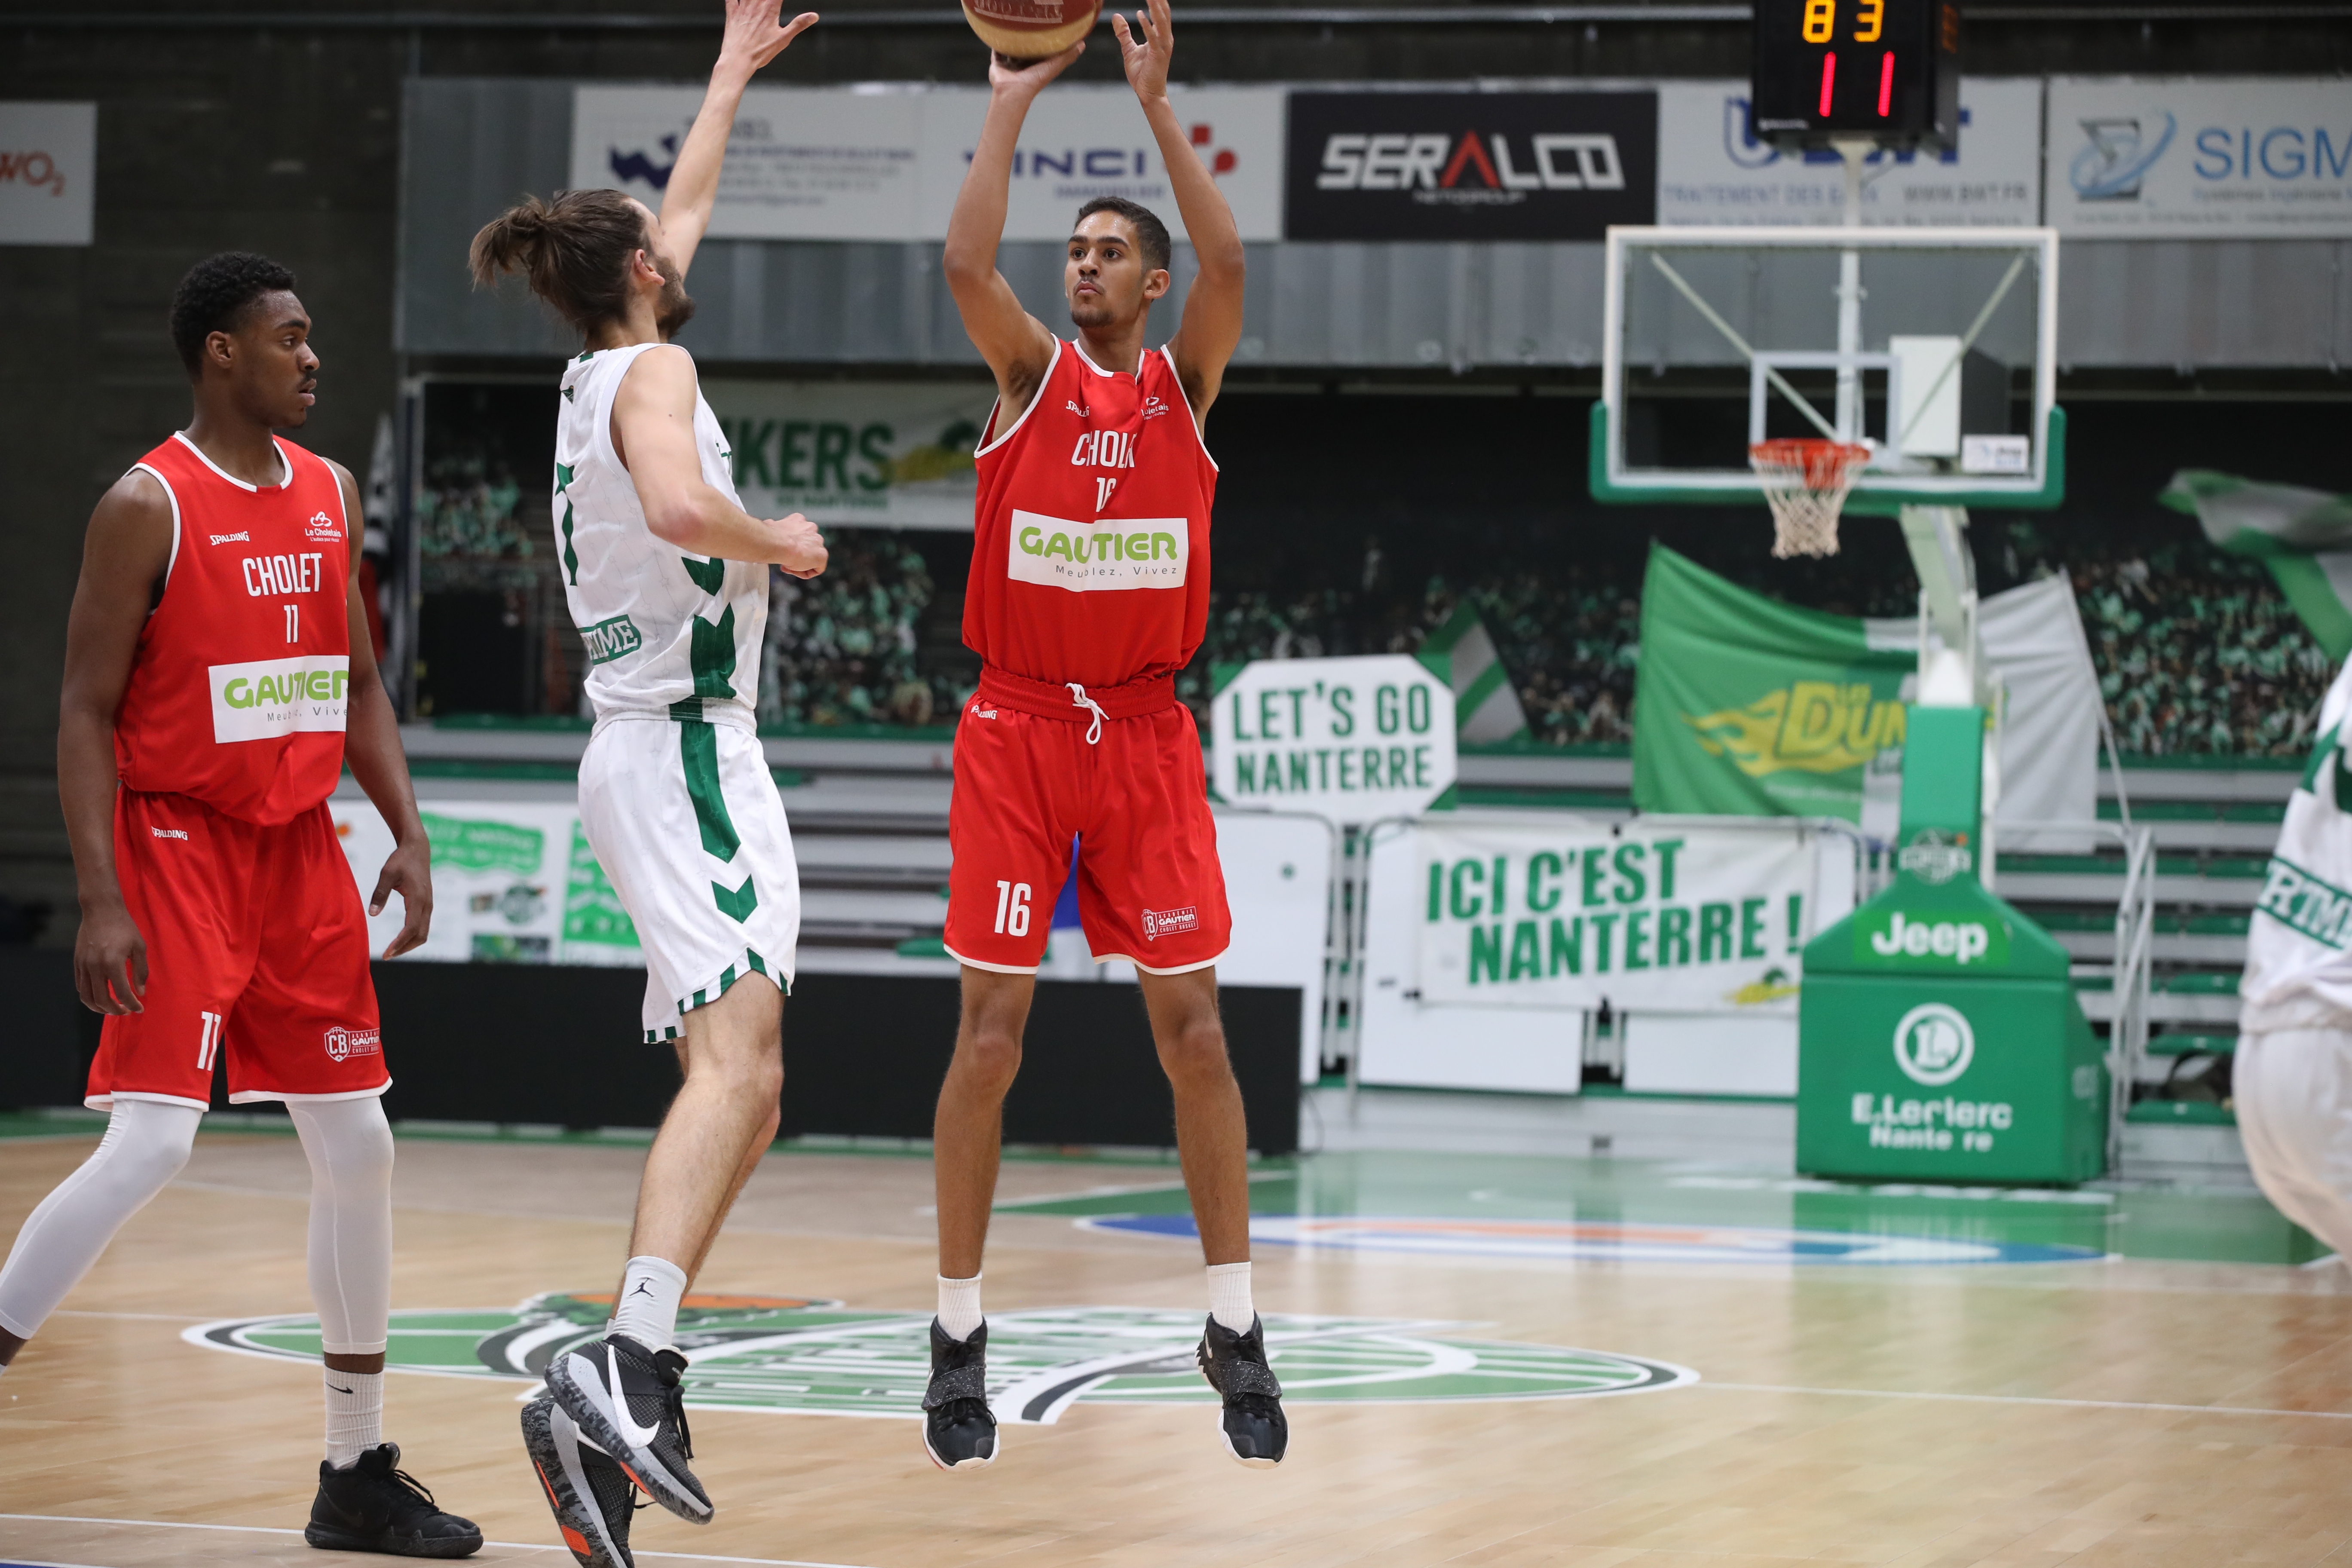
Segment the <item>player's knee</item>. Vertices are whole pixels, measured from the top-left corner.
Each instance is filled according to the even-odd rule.
[[[1160,1042],[1160,1058],[1171,1081],[1181,1084],[1213,1083],[1230,1075],[1226,1041],[1219,1020],[1212,1015],[1184,1021]]]
[[[1008,1029],[983,1025],[968,1026],[959,1039],[957,1052],[961,1071],[980,1089],[1000,1095],[1008,1090],[1018,1071],[1023,1053],[1019,1036]]]

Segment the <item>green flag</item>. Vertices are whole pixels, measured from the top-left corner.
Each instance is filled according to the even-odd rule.
[[[1864,795],[1888,794],[1896,786],[1906,722],[1899,689],[1916,666],[1916,649],[1872,637],[1864,621],[1787,605],[1738,587],[1655,542],[1649,554],[1641,614],[1633,752],[1635,804],[1643,812],[1751,816],[1798,815],[1863,821]]]
[[[2262,560],[2315,641],[2336,661],[2352,655],[2352,496],[2337,496],[2298,487],[2263,483],[2210,470],[2179,471],[2158,499],[2163,505],[2198,518],[2210,542],[2226,552]]]
[[[1420,653],[1434,672],[1447,677],[1456,701],[1458,740],[1466,742],[1510,741],[1528,733],[1524,710],[1489,634],[1466,598],[1444,625],[1425,638]]]

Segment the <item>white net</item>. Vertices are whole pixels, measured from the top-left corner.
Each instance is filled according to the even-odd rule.
[[[1824,439],[1777,439],[1752,445],[1748,455],[1776,522],[1775,558],[1831,555],[1838,552],[1837,522],[1853,480],[1870,456],[1868,447]]]

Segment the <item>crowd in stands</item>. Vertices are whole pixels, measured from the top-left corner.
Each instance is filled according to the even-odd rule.
[[[2116,530],[2020,522],[1980,524],[1979,578],[1986,593],[2063,570],[2071,575],[2120,750],[2138,754],[2296,754],[2306,748],[2333,667],[2260,565],[2213,552],[2193,530],[2159,519]],[[1207,720],[1212,667],[1259,658],[1412,651],[1465,600],[1477,610],[1519,692],[1533,743],[1562,746],[1625,745],[1633,735],[1642,556],[1633,551],[1517,563],[1464,582],[1439,575],[1392,586],[1370,545],[1360,579],[1284,594],[1245,587],[1214,593],[1203,650],[1180,679],[1179,694]],[[777,579],[761,719],[804,725],[944,723],[972,679],[967,664],[921,657],[922,630],[936,591],[923,535],[836,530],[832,571],[810,584]],[[1916,589],[1899,555],[1866,548],[1799,566],[1722,551],[1702,563],[1761,593],[1845,615],[1903,616],[1914,611]],[[952,627],[942,627],[929,643],[952,642]]]
[[[532,556],[538,529],[520,516],[522,490],[504,464],[490,466],[477,453],[440,459],[428,466],[425,483],[415,497],[417,548],[425,558],[459,557],[519,559]]]
[[[832,726],[881,724],[918,728],[946,721],[962,694],[958,671],[920,668],[919,634],[934,595],[934,582],[917,537],[881,531],[836,530],[828,532],[829,567],[822,576],[805,581],[772,573],[759,717],[763,724]]]

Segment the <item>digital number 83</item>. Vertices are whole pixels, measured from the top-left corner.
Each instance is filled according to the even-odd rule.
[[[1830,43],[1834,30],[1836,0],[1806,0],[1802,24],[1802,35],[1807,43]],[[1862,0],[1857,10],[1856,26],[1852,42],[1875,43],[1882,36],[1885,0]]]

